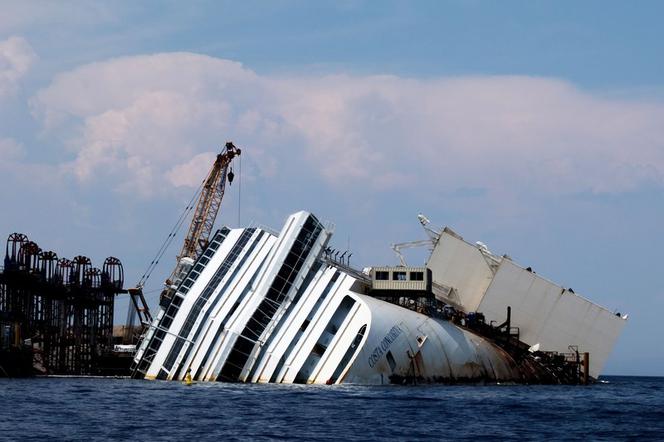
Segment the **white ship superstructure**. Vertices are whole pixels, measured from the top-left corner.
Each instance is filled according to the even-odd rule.
[[[203,253],[177,283],[177,288],[145,333],[135,357],[134,375],[148,379],[181,380],[188,371],[196,381],[302,383],[334,384],[343,382],[378,384],[413,379],[430,382],[489,381],[520,381],[526,379],[523,364],[496,342],[445,317],[439,308],[436,315],[419,307],[410,309],[398,304],[414,303],[419,295],[431,294],[439,304],[422,304],[436,309],[442,302],[470,312],[485,308],[492,319],[503,321],[506,304],[500,301],[513,302],[514,314],[529,344],[578,345],[580,350],[599,354],[591,376],[598,374],[624,320],[614,316],[609,320],[600,312],[601,320],[611,323],[608,332],[603,321],[594,325],[588,315],[578,318],[571,312],[569,322],[585,321],[585,328],[571,327],[564,322],[565,333],[553,333],[549,321],[561,318],[567,311],[558,312],[548,304],[542,327],[537,328],[519,315],[537,313],[522,299],[540,285],[529,282],[531,288],[510,292],[514,298],[502,298],[491,293],[505,293],[505,284],[525,285],[522,274],[515,275],[508,261],[486,261],[482,250],[474,249],[491,269],[485,274],[477,262],[462,257],[467,250],[442,235],[426,268],[375,269],[363,274],[329,257],[327,246],[333,231],[310,213],[299,212],[289,217],[280,233],[259,227],[218,230]],[[445,253],[456,248],[463,251],[460,262]],[[597,344],[605,336],[607,344]],[[619,327],[610,321],[621,321]],[[465,271],[473,275],[456,274]]]

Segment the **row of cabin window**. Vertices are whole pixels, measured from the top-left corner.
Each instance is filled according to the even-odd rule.
[[[211,295],[224,278],[230,268],[246,245],[251,236],[251,232],[245,231],[222,263],[192,306],[178,334],[180,338],[171,348],[163,365],[168,371],[172,370],[176,360],[182,349],[185,340],[189,335],[202,309]],[[216,251],[217,246],[214,250],[208,248],[206,254],[212,250],[211,257]],[[195,269],[191,273],[197,276],[199,272]],[[205,258],[204,255],[201,259]]]
[[[406,280],[414,281],[424,281],[424,272],[418,271],[411,271],[409,280],[407,277],[407,272],[403,271],[392,271],[392,281],[408,281]],[[376,271],[375,276],[376,274],[375,280],[390,280],[389,271]]]
[[[193,269],[189,274],[187,278],[182,285],[180,291],[184,295],[186,295],[191,287],[211,258],[218,249],[221,243],[221,242],[215,239],[209,246],[203,255],[199,258],[198,262]]]
[[[188,276],[183,285],[185,288],[175,295],[168,310],[160,323],[160,328],[155,332],[140,364],[144,365],[143,369],[147,369],[149,365],[148,354],[155,354],[165,335],[164,329],[169,328],[183,300],[183,295],[186,294],[193,283],[200,273],[192,271]],[[204,254],[202,258],[208,261],[213,254],[217,251],[221,243],[225,237],[225,233],[216,236]]]
[[[253,342],[246,336],[250,336],[253,340],[258,340],[270,322],[283,302],[312,247],[314,242],[323,227],[310,215],[304,225],[300,230],[283,263],[266,294],[263,300],[256,309],[244,328],[240,336],[236,341],[221,371],[219,378],[228,377],[235,380],[240,373],[237,369],[242,370],[250,356],[249,352],[252,351]]]
[[[209,245],[207,249],[199,259],[197,263],[187,276],[185,280],[182,284],[179,291],[182,295],[186,295],[204,268],[209,262],[211,258],[218,250],[226,236],[224,233],[220,233]]]
[[[207,301],[212,292],[209,290],[217,290],[222,280],[226,279],[227,281],[222,288],[220,293],[225,293],[227,288],[231,281],[234,281],[238,273],[243,266],[247,259],[263,236],[263,232],[259,233],[257,237],[248,248],[246,247],[248,243],[253,236],[255,229],[247,229],[242,234],[227,256],[224,261],[199,297],[190,311],[190,316],[195,316],[197,321],[204,323],[209,319],[211,311],[219,301],[219,297],[214,301],[210,305],[206,313],[201,314],[202,309],[197,305],[199,301]],[[235,304],[219,326],[222,331],[226,322],[233,314],[240,303],[239,298]],[[186,321],[180,332],[181,337],[189,334],[194,326]],[[202,328],[198,327],[190,341],[197,342]],[[180,359],[186,361],[189,357],[192,350],[191,345]],[[250,282],[241,295],[242,299],[252,286]],[[165,368],[172,369],[177,359],[173,358],[171,365],[164,364]],[[182,365],[180,363],[174,376],[178,377]],[[172,350],[179,354],[182,349],[182,345]],[[234,271],[227,277],[228,271],[235,265]],[[237,261],[241,253],[244,253],[244,257]],[[205,355],[204,362],[209,357],[209,353]]]
[[[195,268],[191,270],[182,284],[179,290],[174,297],[164,317],[160,323],[161,327],[168,329],[172,323],[176,315],[183,300],[184,295],[186,295],[191,287],[198,277],[203,268],[218,249],[226,235],[218,235],[210,244],[208,248],[200,258]]]

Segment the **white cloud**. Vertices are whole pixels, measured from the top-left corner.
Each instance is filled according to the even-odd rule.
[[[33,99],[33,110],[53,135],[63,131],[63,139],[71,138],[71,123],[79,127],[80,137],[71,144],[77,155],[70,169],[83,181],[110,174],[126,188],[149,194],[166,186],[197,185],[208,152],[230,138],[252,150],[258,173],[269,174],[306,169],[339,186],[381,188],[410,187],[422,189],[470,188],[509,189],[548,194],[583,192],[625,192],[647,185],[664,185],[664,104],[602,98],[555,79],[512,76],[467,77],[420,80],[388,76],[261,76],[234,62],[188,53],[172,53],[116,59],[88,65],[60,75]]]
[[[15,92],[21,79],[29,70],[36,59],[36,55],[26,40],[21,37],[12,36],[5,40],[0,41],[0,98]]]
[[[169,181],[176,187],[184,186],[191,187],[197,187],[203,181],[213,162],[216,154],[213,152],[208,152],[195,155],[190,161],[173,167],[167,174]]]

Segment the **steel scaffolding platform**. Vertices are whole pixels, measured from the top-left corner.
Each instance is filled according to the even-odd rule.
[[[84,256],[77,256],[72,259],[60,258],[54,251],[44,251],[24,234],[12,233],[7,240],[4,268],[0,268],[0,374],[15,372],[14,367],[2,367],[9,364],[9,357],[2,356],[20,352],[32,354],[33,366],[37,373],[65,375],[101,375],[102,361],[113,349],[113,321],[114,299],[117,294],[123,293],[124,273],[121,261],[113,257],[106,258],[101,269],[93,267],[90,259]]]

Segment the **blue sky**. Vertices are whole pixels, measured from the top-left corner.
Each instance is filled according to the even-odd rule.
[[[423,211],[436,225],[450,225],[472,242],[477,240],[612,310],[630,313],[630,320],[606,368],[606,373],[664,375],[664,355],[660,347],[660,313],[664,308],[660,264],[664,241],[664,39],[660,21],[664,11],[661,2],[547,1],[315,2],[302,1],[192,2],[24,2],[0,1],[0,236],[21,230],[46,249],[56,249],[62,256],[87,255],[100,265],[105,256],[116,255],[125,262],[128,284],[138,279],[208,167],[216,149],[230,138],[243,148],[241,223],[253,220],[279,228],[288,213],[305,208],[336,224],[335,245],[353,249],[356,266],[395,263],[389,243],[422,238],[415,215]],[[228,192],[218,223],[237,225],[239,192],[235,185]],[[157,269],[148,288],[156,290],[174,262],[169,258]],[[124,301],[120,301],[117,314],[124,318]]]

